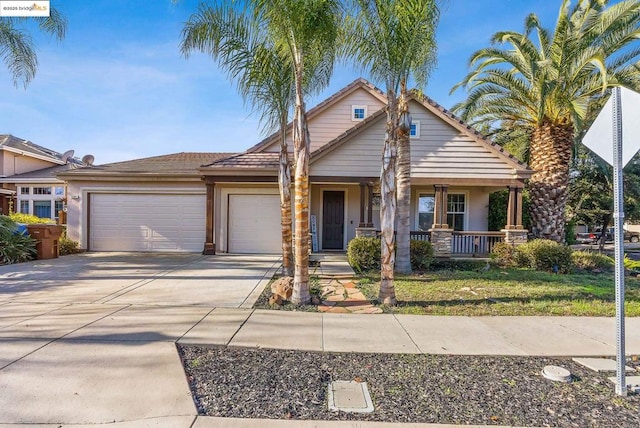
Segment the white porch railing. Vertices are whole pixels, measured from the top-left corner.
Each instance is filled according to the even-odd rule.
[[[485,232],[463,231],[454,231],[452,234],[452,254],[479,255],[485,255],[491,253],[495,244],[504,241],[504,233],[500,232]]]

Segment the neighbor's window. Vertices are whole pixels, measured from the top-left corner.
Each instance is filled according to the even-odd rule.
[[[447,224],[455,230],[459,231],[464,230],[466,206],[465,203],[465,194],[447,194]],[[434,221],[435,195],[431,194],[420,194],[418,204],[418,227],[420,231],[426,231],[432,228]]]
[[[53,203],[55,204],[54,209],[54,218],[57,219],[59,218],[59,212],[63,210],[64,208],[64,204],[62,200],[57,200]]]
[[[352,107],[352,120],[355,121],[360,121],[366,118],[367,112],[367,106],[361,105],[355,105],[353,106]]]
[[[20,213],[27,214],[29,214],[29,201],[21,200],[20,203]]]
[[[51,195],[52,191],[51,187],[34,187],[33,190],[33,194],[36,195]]]
[[[29,195],[30,193],[30,188],[28,187],[21,187],[20,191],[21,195]]]
[[[420,121],[413,121],[411,125],[410,132],[410,137],[413,138],[419,138],[420,136]]]
[[[34,215],[41,218],[52,218],[51,211],[51,201],[33,201]]]
[[[448,196],[447,221],[448,225],[457,231],[464,230],[465,204],[465,194],[449,194]]]
[[[56,186],[55,188],[54,186],[54,194],[57,196],[64,196],[64,187],[60,186]]]

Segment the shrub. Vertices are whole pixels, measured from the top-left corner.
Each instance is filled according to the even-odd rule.
[[[516,247],[510,243],[500,242],[495,244],[490,255],[492,262],[496,265],[503,267],[512,267],[517,265],[516,258]]]
[[[16,223],[31,224],[54,224],[55,220],[48,218],[41,218],[34,215],[29,214],[17,213],[11,213],[9,217]]]
[[[570,247],[558,243],[550,240],[542,239],[536,239],[516,247],[515,258],[518,266],[531,268],[536,270],[551,271],[561,273],[569,273],[572,269],[573,265],[571,255],[572,251]]]
[[[4,216],[0,216],[0,264],[11,264],[31,260],[35,258],[37,254],[36,249],[36,241],[27,235],[20,234],[16,232],[17,224],[8,217]]]
[[[62,235],[58,241],[59,251],[59,255],[63,256],[73,254],[80,252],[79,247],[79,243],[70,239],[66,235]]]
[[[626,269],[636,271],[640,271],[640,260],[635,260],[629,259],[625,254],[624,261],[624,265]]]
[[[371,237],[356,237],[349,242],[347,250],[347,255],[349,263],[354,270],[359,273],[370,270],[380,269],[381,247],[381,243],[380,239]]]
[[[588,270],[600,269],[605,270],[611,269],[614,265],[614,260],[603,254],[587,251],[574,251],[571,255],[574,266],[579,269]]]
[[[434,252],[433,247],[431,243],[427,241],[417,240],[410,240],[410,256],[411,268],[418,271],[427,270],[430,266],[433,260]]]

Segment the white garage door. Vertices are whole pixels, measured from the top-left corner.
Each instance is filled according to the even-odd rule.
[[[229,245],[228,252],[233,253],[271,253],[276,254],[281,252],[280,205],[279,195],[229,195]]]
[[[89,249],[95,251],[199,252],[203,249],[205,238],[206,195],[162,194],[92,194],[90,208],[90,236]]]

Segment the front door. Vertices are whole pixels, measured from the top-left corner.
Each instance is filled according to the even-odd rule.
[[[344,191],[325,191],[323,194],[323,213],[322,246],[323,250],[334,249],[342,250],[344,238]]]

